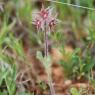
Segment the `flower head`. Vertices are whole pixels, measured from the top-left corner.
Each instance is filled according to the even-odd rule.
[[[53,16],[52,12],[53,14],[53,8],[49,7],[45,9],[42,5],[42,7],[41,10],[35,15],[37,15],[35,19],[34,18],[34,23],[32,23],[36,26],[37,30],[43,30],[44,32],[45,24],[51,31],[52,29],[52,27],[56,25],[57,19],[56,20],[57,15]]]
[[[39,14],[41,18],[42,17],[43,19],[47,19],[49,15],[49,11],[46,9],[42,8]]]
[[[35,21],[35,25],[37,29],[40,29],[41,25],[41,20],[37,19]]]

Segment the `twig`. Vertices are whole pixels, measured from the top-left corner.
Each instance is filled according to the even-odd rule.
[[[67,3],[62,2],[53,0],[47,0],[45,1],[50,1],[50,2],[62,4],[70,6],[76,7],[84,9],[86,9],[90,10],[95,11],[95,8],[87,7],[78,5]]]

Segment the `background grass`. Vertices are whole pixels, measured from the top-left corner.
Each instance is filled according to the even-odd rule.
[[[63,70],[65,74],[65,79],[80,80],[87,80],[92,83],[95,84],[94,74],[95,66],[95,26],[95,0],[55,0],[58,2],[49,1],[45,0],[44,5],[45,3],[45,7],[50,6],[54,7],[58,15],[58,19],[62,21],[62,23],[59,23],[54,30],[54,33],[51,33],[51,35],[49,35],[50,42],[52,42],[52,44],[50,44],[50,48],[58,48],[62,55],[63,56],[61,61],[57,62],[59,64],[63,67]],[[33,13],[37,11],[41,8],[41,3],[36,1],[37,0],[0,0],[0,95],[33,95],[32,94],[26,94],[29,92],[25,90],[23,90],[19,92],[17,89],[18,84],[17,83],[17,76],[19,72],[19,65],[21,62],[25,63],[25,67],[27,62],[28,63],[26,52],[30,50],[30,53],[35,53],[38,51],[43,51],[44,46],[43,43],[43,33],[41,32],[38,34],[35,28],[32,24]],[[67,5],[69,4],[78,5],[74,7],[71,5]],[[81,7],[77,7],[79,6],[83,6],[83,8]]]

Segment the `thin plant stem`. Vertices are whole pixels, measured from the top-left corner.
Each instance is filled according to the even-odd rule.
[[[50,91],[51,95],[56,95],[55,92],[53,85],[51,76],[51,72],[47,69],[46,70],[48,79],[48,83],[50,88]],[[45,22],[45,29],[44,34],[44,38],[45,50],[44,48],[45,57],[48,57],[48,38],[47,31],[48,33],[46,24]]]
[[[44,48],[45,57],[49,56],[48,55],[48,38],[47,31],[46,22],[45,24],[45,29],[44,34],[44,38],[45,50]]]
[[[56,95],[55,92],[54,87],[52,81],[51,74],[47,72],[48,78],[48,82],[50,87],[50,91],[51,95]]]

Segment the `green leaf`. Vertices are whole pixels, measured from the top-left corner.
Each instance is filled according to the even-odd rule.
[[[9,95],[14,95],[16,88],[15,82],[12,80],[12,77],[6,77],[5,81],[6,83]]]
[[[44,59],[41,52],[39,51],[37,51],[37,56],[36,54],[37,59],[39,59],[42,63]]]
[[[80,95],[77,89],[75,88],[71,88],[70,91],[72,95]]]

